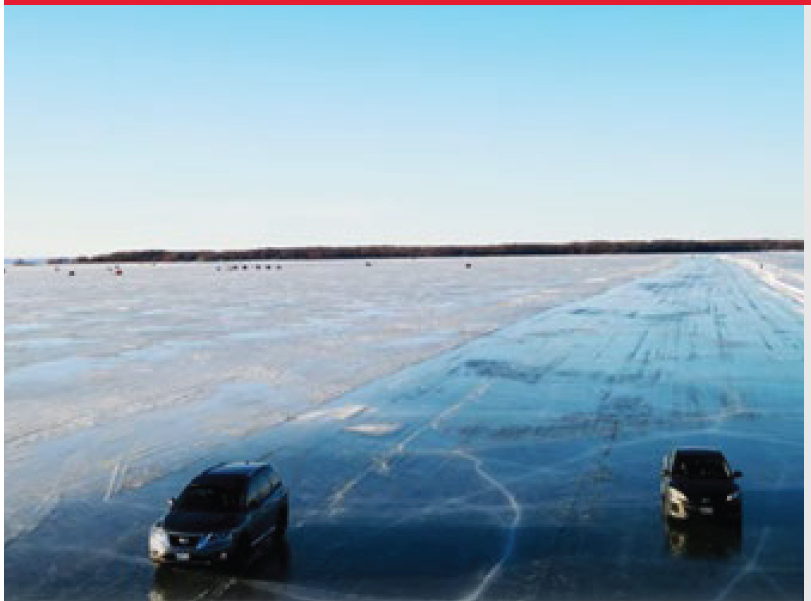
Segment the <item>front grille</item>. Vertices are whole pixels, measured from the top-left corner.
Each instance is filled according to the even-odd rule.
[[[726,499],[726,494],[722,495],[708,495],[698,495],[690,498],[688,505],[688,509],[695,511],[703,507],[710,507],[716,510],[723,510],[730,504]]]
[[[699,505],[710,506],[723,505],[726,501],[726,494],[714,494],[712,495],[703,495],[699,496],[696,500]]]
[[[172,547],[196,547],[202,537],[199,535],[173,534],[169,534],[169,541]]]

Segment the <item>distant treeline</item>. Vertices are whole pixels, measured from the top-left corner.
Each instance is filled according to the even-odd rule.
[[[701,253],[804,250],[804,240],[782,240],[755,239],[751,240],[661,240],[639,241],[592,241],[561,243],[519,243],[488,245],[399,246],[391,245],[349,246],[324,246],[218,251],[203,250],[191,251],[150,250],[122,251],[99,255],[76,257],[73,261],[83,263],[180,262],[228,262],[262,260],[303,260],[464,257],[554,255],[624,254],[633,253]],[[70,262],[64,259],[56,259],[51,262]]]

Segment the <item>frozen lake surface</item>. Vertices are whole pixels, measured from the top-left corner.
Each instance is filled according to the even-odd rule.
[[[802,258],[767,255],[474,260],[469,271],[462,260],[288,265],[280,272],[216,273],[211,266],[129,268],[121,279],[93,267],[71,279],[45,270],[10,273],[6,278],[6,530],[40,507],[35,530],[22,530],[6,544],[6,594],[9,599],[77,598],[382,600],[643,599],[802,599],[803,589],[803,303],[760,273],[766,267],[803,279]],[[227,458],[269,459],[283,472],[292,492],[290,543],[270,550],[238,574],[153,568],[145,558],[146,532],[169,498],[202,467]],[[659,520],[658,477],[661,455],[676,445],[718,446],[743,473],[744,520],[742,529],[678,528]],[[55,363],[67,404],[60,405],[59,385],[29,375]],[[70,294],[81,297],[56,309],[54,299]],[[276,310],[269,298],[289,298],[292,303]],[[50,415],[48,402],[64,409],[65,414]],[[68,419],[83,408],[89,419]]]
[[[76,492],[107,498],[185,465],[221,445],[292,419],[341,419],[344,414],[331,415],[328,402],[361,385],[551,306],[588,296],[673,262],[657,255],[626,257],[391,260],[335,262],[246,263],[237,271],[217,271],[213,264],[124,265],[124,275],[117,278],[107,266],[9,268],[5,280],[5,540],[35,525],[59,500]]]

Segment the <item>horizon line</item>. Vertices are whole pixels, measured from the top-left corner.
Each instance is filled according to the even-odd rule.
[[[560,247],[597,244],[641,244],[674,243],[708,244],[717,243],[729,244],[736,243],[786,243],[795,244],[804,242],[804,238],[748,237],[722,238],[695,238],[662,237],[658,238],[613,239],[601,238],[551,242],[547,241],[521,241],[478,243],[451,243],[429,244],[410,243],[406,244],[390,243],[324,244],[263,246],[232,248],[155,248],[123,249],[93,253],[18,255],[5,255],[3,260],[27,260],[31,261],[42,260],[69,259],[105,257],[121,254],[148,253],[243,253],[272,250],[284,251],[327,250],[410,249],[495,249],[501,247]]]

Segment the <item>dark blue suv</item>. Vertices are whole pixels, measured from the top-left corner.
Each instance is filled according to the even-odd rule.
[[[266,463],[244,461],[217,465],[196,476],[176,499],[170,499],[170,511],[152,526],[149,537],[149,556],[154,563],[217,563],[222,562],[237,563],[247,558],[254,547],[270,537],[284,539],[288,522],[289,504],[288,490],[275,470]]]

